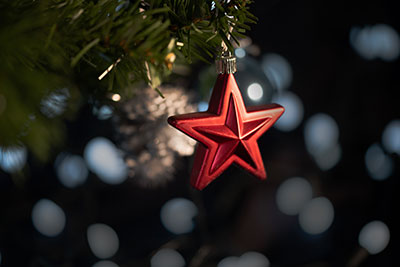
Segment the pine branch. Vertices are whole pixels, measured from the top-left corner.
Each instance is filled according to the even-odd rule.
[[[49,129],[48,135],[59,129],[59,118],[46,116],[41,110],[45,98],[55,90],[66,87],[75,98],[71,103],[75,103],[75,108],[87,96],[96,96],[102,98],[111,92],[119,92],[131,84],[143,81],[156,88],[165,76],[170,75],[175,58],[189,62],[196,59],[210,62],[223,39],[226,43],[230,34],[234,41],[243,34],[256,19],[248,10],[250,1],[242,0],[221,1],[201,0],[149,0],[145,1],[89,0],[43,0],[39,1],[25,0],[0,0],[0,59],[2,63],[0,67],[0,96],[6,100],[0,107],[0,146],[22,143],[32,147],[42,142],[38,134],[31,132],[35,129]],[[74,105],[68,104],[66,116],[73,114]],[[233,27],[233,32],[229,33],[229,27]],[[24,130],[26,124],[31,125]],[[229,49],[234,48],[228,43]],[[151,73],[150,77],[146,65]]]

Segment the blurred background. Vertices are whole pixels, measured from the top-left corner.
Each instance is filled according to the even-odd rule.
[[[164,99],[151,89],[143,89],[143,94],[126,100],[116,93],[101,103],[90,100],[82,107],[74,119],[65,119],[65,143],[53,150],[47,163],[38,160],[24,147],[0,147],[0,266],[83,266],[108,267],[122,266],[181,267],[209,266],[230,267],[306,266],[396,266],[395,252],[399,250],[397,211],[399,181],[400,129],[399,87],[400,23],[395,1],[340,2],[334,1],[274,1],[255,1],[250,10],[260,19],[235,51],[238,62],[238,71],[235,75],[247,107],[275,102],[283,105],[286,111],[279,121],[258,141],[268,176],[267,180],[260,181],[233,165],[203,191],[191,189],[189,179],[196,143],[166,124],[166,118],[171,115],[206,110],[209,96],[216,78],[213,65],[199,64],[175,70],[176,74],[161,89]],[[68,89],[62,89],[47,97],[40,110],[49,116],[62,116],[69,99]],[[7,102],[0,93],[0,115]]]

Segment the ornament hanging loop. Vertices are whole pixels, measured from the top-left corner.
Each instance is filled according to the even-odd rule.
[[[217,58],[215,62],[216,64],[216,70],[218,74],[228,74],[235,73],[236,71],[236,57],[231,55],[231,53],[229,52],[222,52],[220,56],[218,57]]]
[[[221,46],[218,52],[219,52],[217,57],[215,61],[216,66],[216,70],[218,74],[228,74],[235,73],[237,69],[236,66],[236,58],[229,50],[227,46],[224,41],[222,41]],[[232,32],[233,28],[231,25],[228,32]],[[230,37],[228,34],[228,39],[229,41]]]

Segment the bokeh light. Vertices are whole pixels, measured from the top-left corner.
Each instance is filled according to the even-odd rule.
[[[48,199],[40,199],[34,206],[32,210],[32,221],[34,226],[37,231],[44,235],[49,237],[53,237],[59,235],[63,230],[65,226],[66,222],[66,217],[64,212],[57,204],[52,201]]]
[[[247,89],[247,93],[250,99],[254,101],[258,101],[262,98],[263,94],[263,89],[261,85],[257,83],[253,83],[249,85]]]
[[[151,257],[151,267],[181,267],[185,266],[185,260],[180,253],[175,250],[168,248],[162,248],[155,254]]]
[[[386,224],[381,221],[372,221],[364,226],[361,230],[359,234],[359,238],[358,239],[360,246],[364,247],[370,254],[375,254],[379,253],[385,249],[389,242],[390,238],[390,233],[389,229]]]
[[[99,120],[106,120],[112,117],[113,113],[113,107],[108,105],[103,105],[99,108],[95,107],[93,107],[93,114],[96,115]]]
[[[113,94],[111,97],[112,100],[116,102],[120,101],[121,100],[121,96],[120,95],[116,93],[117,94]]]
[[[242,58],[246,56],[246,52],[245,49],[241,48],[236,48],[235,51],[235,56],[238,58]]]
[[[207,111],[208,107],[208,103],[204,101],[200,101],[198,104],[198,111],[201,112]]]
[[[276,89],[280,91],[287,89],[290,85],[292,80],[292,69],[290,64],[285,58],[278,54],[270,53],[272,54],[267,54],[263,56],[262,61],[262,68],[265,74],[271,82]]]
[[[197,215],[198,211],[197,207],[191,201],[184,198],[175,198],[166,202],[161,209],[160,215],[162,223],[167,230],[175,234],[181,234],[190,232],[193,230],[194,226],[193,218]]]
[[[241,91],[245,105],[248,106],[262,105],[271,103],[272,98],[276,91],[274,87],[271,82],[265,74],[262,69],[260,62],[251,57],[246,56],[246,57],[237,59],[237,71],[235,74],[235,78],[240,91]]]
[[[84,160],[81,156],[77,155],[73,155],[65,153],[61,153],[57,158],[55,162],[55,167],[58,179],[64,186],[69,188],[73,188],[82,184],[86,181],[88,174],[88,170],[86,164]]]
[[[400,120],[396,119],[387,124],[383,132],[382,137],[382,144],[383,146],[386,150],[387,151],[391,153],[396,153],[400,156]]]
[[[281,105],[285,108],[285,112],[283,114],[279,119],[274,125],[277,129],[287,132],[291,131],[298,127],[302,120],[303,120],[304,110],[303,104],[300,98],[295,94],[291,92],[283,92],[276,97],[274,97],[273,102]]]
[[[251,251],[245,253],[240,257],[235,257],[233,256],[227,257],[223,259],[218,263],[217,267],[268,267],[270,266],[270,262],[266,256],[258,252]]]
[[[239,257],[234,256],[230,256],[223,259],[218,263],[217,267],[237,267],[239,259]]]
[[[367,26],[363,28],[356,27],[352,27],[350,34],[350,42],[355,51],[362,57],[365,59],[370,60],[377,58],[379,58],[385,61],[392,61],[398,58],[400,51],[400,39],[398,33],[390,25],[382,24],[378,24],[373,26]]]
[[[40,111],[46,116],[50,118],[53,118],[60,115],[64,112],[67,107],[68,103],[67,102],[70,97],[70,93],[68,88],[62,88],[56,90],[52,92],[41,101]]]
[[[119,249],[119,241],[118,237],[116,233],[109,225],[103,224],[97,223],[99,224],[94,224],[89,226],[87,230],[87,238],[89,246],[94,255],[100,259],[104,259],[112,257]]]
[[[103,137],[97,137],[88,142],[85,148],[84,153],[84,157],[87,164],[90,170],[97,174],[98,177],[104,182],[110,184],[119,184],[123,182],[127,177],[127,168],[123,159],[121,155],[113,143],[107,139]]]
[[[93,265],[91,266],[94,267],[119,267],[118,265],[111,261],[109,261],[103,260],[105,261],[100,261],[96,263]]]
[[[331,225],[334,219],[334,207],[328,199],[324,197],[313,198],[310,202],[309,201],[306,205],[301,211],[299,215],[299,223],[301,227],[306,233],[314,235],[316,234],[320,234],[326,231]]]
[[[315,162],[316,162],[318,166],[321,170],[326,171],[334,167],[340,160],[342,155],[342,151],[341,147],[339,143],[338,143],[327,149],[324,151],[319,151],[313,154]]]
[[[365,162],[367,170],[371,178],[375,180],[384,180],[388,178],[392,174],[393,166],[392,160],[389,156],[385,154],[383,150],[379,144],[375,143],[370,146],[367,150],[365,156]]]
[[[315,154],[323,152],[328,150],[336,145],[338,141],[339,135],[339,129],[334,119],[330,116],[326,114],[322,113],[318,113],[309,118],[306,122],[304,130],[304,136],[307,149],[311,154]]]
[[[25,166],[27,158],[27,150],[25,147],[19,146],[20,147],[13,146],[15,147],[8,147],[6,148],[0,147],[0,168],[4,170],[5,172],[12,173],[19,171]]]
[[[279,209],[282,213],[289,215],[294,215],[298,214],[301,210],[312,198],[313,193],[311,185],[306,179],[299,177],[294,177],[289,179],[288,179],[281,184],[278,189],[276,195],[276,202]]]
[[[333,118],[327,114],[319,113],[312,116],[306,121],[304,129],[304,137],[307,150],[313,157],[320,169],[325,171],[330,169],[334,167],[340,160],[342,155],[342,150],[340,144],[338,143],[339,135],[339,130],[338,126]]]

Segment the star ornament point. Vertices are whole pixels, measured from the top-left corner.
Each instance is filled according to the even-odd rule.
[[[210,101],[208,111],[173,116],[168,118],[169,124],[198,141],[199,143],[196,150],[194,163],[191,176],[191,182],[192,186],[200,190],[204,188],[215,179],[232,164],[234,163],[260,179],[266,179],[266,173],[259,148],[257,142],[258,138],[270,128],[284,112],[284,108],[277,104],[272,104],[254,107],[246,108],[242,96],[234,78],[233,74],[219,74]]]

